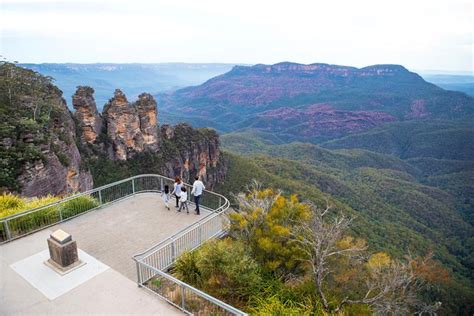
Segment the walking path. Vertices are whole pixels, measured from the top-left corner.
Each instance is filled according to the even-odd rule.
[[[206,210],[201,210],[201,215],[178,213],[174,207],[167,211],[157,193],[143,193],[94,211],[50,228],[0,246],[0,315],[59,315],[70,314],[83,315],[87,314],[142,315],[182,315],[181,312],[151,293],[137,287],[136,283],[136,268],[131,256],[156,244],[209,214]],[[10,265],[47,249],[46,240],[52,232],[59,228],[70,233],[80,249],[106,265],[110,268],[52,301],[50,300],[12,269]]]

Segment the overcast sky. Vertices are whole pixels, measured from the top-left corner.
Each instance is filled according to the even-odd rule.
[[[175,0],[161,1],[130,0],[96,1],[0,0],[2,4],[0,20],[1,36],[0,54],[9,60],[24,62],[73,62],[82,63],[105,62],[187,62],[266,63],[289,61],[304,63],[320,62],[361,67],[373,64],[388,63],[402,64],[411,69],[429,69],[473,72],[474,56],[474,10],[471,0],[332,0],[284,1],[241,0],[227,1],[201,0],[187,1]]]

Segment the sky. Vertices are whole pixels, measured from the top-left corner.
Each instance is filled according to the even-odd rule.
[[[8,60],[26,63],[65,62],[85,63],[106,62],[116,63],[201,62],[237,63],[250,64],[262,63],[269,64],[285,61],[304,63],[327,63],[361,67],[374,64],[401,64],[410,69],[474,72],[474,13],[473,2],[469,0],[294,0],[289,1],[241,0],[228,1],[200,0],[189,1],[175,0],[127,0],[95,1],[89,0],[51,1],[1,0],[0,27],[1,32],[0,55]]]

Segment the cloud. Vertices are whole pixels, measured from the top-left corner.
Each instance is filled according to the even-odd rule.
[[[68,57],[67,61],[88,62],[110,61],[135,62],[162,62],[166,61],[268,63],[289,60],[306,63],[324,62],[362,66],[381,62],[400,63],[412,68],[472,69],[473,14],[471,1],[458,0],[378,1],[370,0],[294,1],[217,1],[211,0],[189,1],[147,1],[143,0],[89,1],[19,1],[3,1],[0,26],[2,33],[2,55],[24,61],[66,61],[60,58]],[[439,59],[425,58],[435,50],[450,52]],[[24,51],[25,46],[31,47],[32,51]],[[129,54],[122,54],[121,50],[128,50]],[[57,53],[58,48],[67,52]],[[48,45],[55,48],[48,51]]]

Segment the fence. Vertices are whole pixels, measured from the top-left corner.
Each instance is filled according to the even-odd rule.
[[[199,221],[140,254],[133,257],[137,267],[138,285],[156,294],[183,311],[189,314],[202,315],[246,315],[245,313],[173,277],[165,272],[183,252],[192,250],[200,246],[204,242],[225,232],[226,217],[225,213],[229,207],[229,202],[224,196],[205,190],[201,198],[201,204],[203,209],[211,212]],[[160,175],[147,174],[136,176],[109,184],[98,188],[74,195],[50,204],[0,219],[0,244],[2,244],[76,217],[91,211],[99,209],[106,205],[126,198],[136,194],[147,192],[161,192],[166,184],[173,188],[174,180]],[[185,184],[188,189],[193,188],[189,185]]]
[[[183,282],[160,270],[144,263],[140,263],[139,266],[141,277],[148,280],[140,285],[156,294],[157,294],[170,303],[190,315],[248,315],[243,312],[205,293]]]
[[[165,272],[172,266],[177,258],[183,253],[197,248],[206,241],[225,233],[227,219],[226,214],[230,204],[226,198],[213,192],[204,192],[207,196],[203,195],[203,201],[208,201],[203,205],[212,212],[203,219],[145,251],[133,257],[136,263],[138,285],[158,295],[170,303],[188,314],[197,315],[245,315],[247,314],[197,289],[173,277]]]
[[[102,207],[108,204],[128,197],[138,193],[147,192],[161,192],[162,188],[167,184],[172,188],[173,180],[159,175],[145,174],[118,181],[98,188],[74,195],[50,204],[0,219],[0,244],[13,240],[73,218],[85,213]],[[207,191],[202,195],[202,204],[210,209],[217,209],[221,202],[223,197]]]

